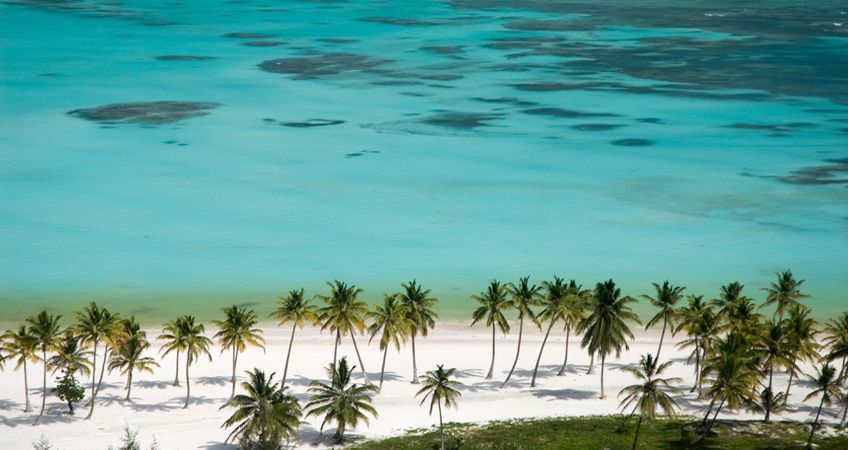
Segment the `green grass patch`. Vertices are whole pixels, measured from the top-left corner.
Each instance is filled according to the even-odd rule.
[[[447,449],[477,450],[611,449],[630,449],[636,426],[636,419],[627,420],[623,415],[609,416],[563,417],[536,419],[521,419],[491,422],[484,424],[454,423],[446,424]],[[794,422],[775,422],[768,424],[756,421],[719,421],[706,439],[699,441],[699,419],[691,417],[660,418],[653,423],[643,422],[638,445],[639,449],[761,449],[778,450],[803,448],[810,429],[810,425]],[[439,448],[440,436],[438,429],[416,429],[399,436],[384,439],[359,442],[349,446],[350,450],[433,450]],[[827,426],[818,430],[814,443],[818,449],[848,449],[848,434],[841,432],[834,434]]]

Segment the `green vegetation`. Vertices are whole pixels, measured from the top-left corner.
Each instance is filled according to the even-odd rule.
[[[512,450],[527,449],[540,450],[579,449],[583,450],[626,449],[631,447],[638,420],[617,416],[564,417],[496,421],[481,425],[457,423],[445,423],[447,450]],[[796,423],[729,422],[719,421],[704,440],[699,441],[698,419],[691,417],[659,417],[653,422],[642,422],[637,449],[656,449],[789,450],[803,447],[809,434],[809,426]],[[423,430],[410,430],[405,435],[379,440],[357,442],[348,450],[431,450],[439,448],[440,436],[438,428]],[[814,442],[819,450],[834,450],[848,448],[848,436],[828,437],[818,434]]]

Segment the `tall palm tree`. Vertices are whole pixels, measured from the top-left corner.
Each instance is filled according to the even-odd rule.
[[[794,377],[797,375],[799,362],[811,362],[819,360],[820,356],[818,351],[820,347],[816,339],[818,332],[815,328],[817,322],[809,316],[811,312],[807,307],[800,306],[790,307],[788,311],[788,316],[785,320],[787,338],[786,342],[787,348],[792,364],[787,367],[790,376],[784,396],[784,404],[788,401],[790,391]]]
[[[212,358],[209,348],[213,344],[211,339],[204,335],[205,329],[203,323],[195,323],[195,317],[187,315],[177,320],[180,325],[180,335],[184,337],[185,346],[184,350],[186,357],[185,367],[186,385],[186,400],[183,408],[188,408],[190,397],[190,384],[189,369],[192,363],[205,354],[211,362]]]
[[[461,394],[455,387],[461,385],[461,383],[453,379],[456,369],[453,368],[445,370],[443,365],[438,365],[436,370],[427,372],[422,377],[422,388],[416,393],[416,397],[423,395],[420,405],[423,405],[429,397],[430,401],[429,413],[432,414],[434,404],[438,407],[439,417],[439,425],[441,437],[441,450],[445,450],[445,438],[443,425],[442,408],[442,402],[446,408],[455,407]]]
[[[495,343],[496,331],[498,327],[505,334],[509,332],[510,328],[509,324],[504,315],[504,311],[510,306],[507,287],[495,280],[490,283],[487,289],[479,294],[472,296],[472,299],[478,302],[480,306],[472,312],[472,326],[485,318],[486,326],[492,326],[492,357],[489,370],[485,378],[490,380],[493,375],[494,364],[495,360]]]
[[[403,291],[399,294],[402,305],[406,308],[409,327],[409,335],[411,339],[411,344],[413,364],[413,371],[411,383],[416,384],[418,382],[415,340],[418,335],[426,338],[429,330],[435,328],[435,322],[439,315],[433,309],[438,299],[430,296],[430,290],[425,290],[414,280],[402,284]]]
[[[146,336],[146,332],[141,330],[139,325],[132,316],[128,319],[124,320],[124,334],[119,340],[112,354],[108,365],[109,371],[118,370],[122,374],[127,375],[127,382],[125,387],[127,391],[125,401],[129,402],[131,398],[132,377],[134,371],[153,373],[154,367],[160,367],[153,357],[144,356],[145,351],[151,346]]]
[[[511,283],[507,285],[507,289],[510,295],[510,308],[514,308],[518,311],[519,331],[516,354],[514,362],[508,374],[508,375],[500,387],[504,387],[510,379],[516,367],[520,354],[523,330],[523,324],[526,315],[533,323],[537,323],[537,319],[531,307],[539,303],[543,287],[529,284],[529,276],[520,279],[517,285]]]
[[[352,285],[349,286],[343,282],[336,280],[332,283],[326,282],[331,290],[330,296],[317,296],[325,302],[325,306],[319,309],[319,320],[322,324],[322,331],[327,329],[336,334],[333,361],[336,362],[338,348],[342,336],[349,333],[357,356],[365,383],[370,385],[355,339],[355,334],[364,331],[365,327],[364,315],[368,310],[368,304],[356,298],[365,291]]]
[[[593,296],[593,301],[586,319],[582,322],[580,328],[585,331],[581,345],[587,348],[590,353],[599,355],[601,359],[601,386],[600,399],[605,398],[604,387],[604,372],[606,356],[614,352],[616,357],[620,357],[622,348],[629,349],[628,339],[633,339],[633,335],[627,323],[634,322],[641,325],[637,315],[630,309],[629,304],[636,301],[633,297],[621,296],[621,291],[611,279],[605,282],[597,283]]]
[[[156,339],[164,341],[160,349],[163,357],[172,352],[175,352],[175,376],[173,386],[179,386],[179,371],[180,351],[185,350],[185,336],[182,335],[183,328],[181,323],[183,316],[174,320],[171,320],[163,324],[163,328],[162,332]]]
[[[7,330],[2,337],[2,347],[7,359],[15,359],[14,371],[23,367],[24,376],[25,398],[25,407],[24,412],[28,413],[32,411],[32,408],[29,395],[27,366],[27,361],[35,363],[39,360],[37,355],[38,345],[38,341],[36,337],[31,334],[29,329],[24,325],[20,325],[17,331],[11,330]]]
[[[676,327],[677,311],[675,307],[677,303],[682,297],[685,287],[671,285],[667,280],[661,285],[657,283],[652,283],[656,293],[654,297],[647,295],[640,296],[647,300],[655,307],[660,310],[646,323],[646,330],[656,325],[661,321],[663,325],[657,352],[654,362],[659,362],[663,342],[667,327],[671,326],[671,333],[673,338],[676,331]]]
[[[568,361],[570,337],[572,331],[577,332],[580,323],[586,316],[586,311],[591,300],[592,294],[591,290],[582,288],[582,285],[578,285],[575,280],[571,279],[567,286],[564,300],[565,304],[564,313],[561,317],[566,335],[564,358],[563,363],[556,376],[563,376],[566,371]]]
[[[309,402],[305,406],[308,416],[325,416],[320,427],[321,432],[327,423],[336,422],[337,428],[334,437],[337,443],[342,443],[346,427],[355,427],[361,421],[368,423],[367,413],[376,418],[378,413],[372,405],[372,397],[377,391],[377,387],[372,385],[359,385],[351,382],[351,376],[355,367],[349,367],[346,358],[342,357],[338,362],[338,366],[334,363],[329,366],[326,372],[331,381],[327,384],[313,379],[308,390],[312,395]]]
[[[715,422],[720,411],[725,406],[732,411],[742,407],[751,406],[754,402],[755,392],[760,382],[760,374],[757,355],[749,351],[749,343],[744,336],[738,333],[731,333],[725,337],[718,339],[704,364],[701,377],[707,379],[710,384],[705,394],[711,400],[702,423],[707,426],[709,416],[717,402],[719,402],[712,420],[702,433],[702,438],[707,435]]]
[[[785,312],[793,307],[801,306],[800,300],[810,296],[799,291],[805,280],[796,280],[789,269],[780,273],[776,273],[777,281],[771,283],[769,288],[763,288],[768,294],[762,307],[775,305],[774,317],[782,320]]]
[[[238,439],[243,443],[242,448],[281,449],[280,443],[284,440],[296,439],[302,411],[298,400],[286,392],[287,388],[273,381],[274,372],[268,378],[262,370],[256,369],[247,372],[249,381],[242,382],[241,387],[247,393],[234,396],[219,409],[236,408],[235,412],[223,423],[222,428],[235,427],[224,442],[229,442]]]
[[[829,348],[827,356],[828,361],[833,361],[838,359],[842,360],[839,378],[844,378],[846,375],[846,358],[848,358],[848,312],[844,312],[835,319],[829,319],[824,326],[824,335],[823,344]]]
[[[296,329],[301,328],[307,323],[312,324],[318,324],[318,318],[316,312],[316,307],[304,298],[304,289],[289,291],[288,296],[278,300],[279,306],[272,312],[271,316],[279,320],[278,325],[282,326],[289,322],[292,322],[292,331],[288,347],[281,386],[285,386],[290,357]]]
[[[694,392],[700,385],[701,363],[710,340],[717,335],[716,318],[711,306],[704,301],[702,295],[688,295],[688,305],[683,307],[679,311],[679,320],[676,332],[685,331],[687,338],[677,344],[678,348],[694,347],[688,358],[690,361],[695,360],[695,381],[690,392]]]
[[[793,364],[791,355],[789,351],[790,347],[785,326],[773,319],[770,323],[763,328],[761,336],[755,349],[761,356],[761,369],[768,374],[768,383],[761,396],[762,407],[764,414],[764,421],[769,423],[771,414],[775,406],[783,403],[783,393],[774,394],[773,383],[773,376],[775,368],[787,368]]]
[[[93,360],[92,380],[91,394],[89,400],[89,411],[85,419],[90,419],[93,414],[96,398],[101,385],[109,353],[116,342],[122,330],[119,315],[111,313],[108,309],[99,307],[95,302],[91,303],[76,314],[76,323],[74,327],[77,333],[82,338],[83,344],[92,344]],[[97,347],[100,342],[104,342],[104,350],[99,379],[95,385],[97,358]]]
[[[59,321],[62,316],[48,314],[45,310],[41,310],[38,315],[28,317],[26,321],[29,327],[29,332],[35,339],[42,354],[41,359],[44,365],[43,378],[42,401],[41,409],[39,415],[33,425],[38,425],[42,420],[46,404],[48,363],[47,352],[55,350],[59,344],[60,334],[60,326]]]
[[[222,353],[228,348],[232,353],[232,359],[231,398],[235,395],[237,356],[250,345],[264,349],[264,340],[261,335],[263,331],[256,326],[258,318],[254,311],[233,305],[223,309],[226,319],[212,321],[220,329],[214,336],[222,347]]]
[[[817,426],[821,411],[824,406],[830,406],[834,398],[838,398],[842,395],[839,388],[840,382],[836,375],[836,369],[827,363],[820,369],[817,369],[817,375],[809,378],[815,388],[805,397],[804,401],[809,400],[821,394],[821,400],[817,410],[816,416],[812,425],[806,446],[812,448],[812,440]]]
[[[369,343],[380,333],[379,347],[383,354],[380,376],[379,390],[383,384],[387,353],[390,345],[394,346],[398,351],[400,350],[401,342],[405,342],[410,326],[408,321],[407,308],[399,301],[399,294],[393,294],[389,295],[384,295],[384,301],[383,305],[376,305],[373,311],[370,311],[366,314],[373,320],[372,324],[368,327],[368,333],[370,334]]]
[[[554,276],[554,280],[543,282],[544,293],[540,301],[543,308],[537,316],[537,323],[541,328],[541,323],[548,322],[548,326],[534,367],[533,375],[531,381],[531,387],[535,387],[535,383],[539,365],[545,346],[551,330],[555,323],[562,321],[566,323],[574,323],[581,317],[582,311],[577,303],[569,301],[569,297],[570,285],[560,277]],[[576,283],[572,279],[572,283],[576,287]]]
[[[663,371],[671,365],[671,361],[658,365],[651,354],[641,356],[638,368],[624,367],[620,369],[635,376],[639,380],[637,384],[624,387],[619,393],[619,397],[624,396],[619,405],[623,412],[632,408],[631,414],[639,413],[639,419],[631,449],[636,450],[641,425],[644,417],[653,422],[658,408],[662,410],[666,415],[674,415],[678,406],[670,394],[679,394],[680,390],[671,384],[680,382],[681,378],[659,378]]]

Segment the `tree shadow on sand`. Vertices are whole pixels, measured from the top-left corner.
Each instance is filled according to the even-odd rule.
[[[585,400],[598,398],[599,393],[594,391],[571,389],[535,389],[530,391],[533,396],[543,398],[548,398],[548,401],[561,400]]]
[[[191,381],[199,385],[206,386],[212,385],[217,386],[223,386],[231,384],[232,380],[231,376],[202,376],[191,379]],[[237,377],[236,381],[237,385],[239,381],[239,377]]]
[[[0,399],[0,410],[7,411],[17,409],[21,409],[22,411],[23,406],[22,404],[6,399]]]
[[[133,388],[150,389],[166,389],[172,387],[178,388],[181,386],[173,386],[173,381],[164,381],[160,380],[156,381],[150,381],[145,380],[141,381],[133,382]]]

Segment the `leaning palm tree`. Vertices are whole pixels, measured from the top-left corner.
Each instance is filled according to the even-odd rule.
[[[274,372],[268,378],[262,370],[256,369],[247,373],[249,380],[240,384],[246,393],[234,396],[219,409],[236,408],[235,412],[223,423],[222,428],[236,427],[228,436],[225,442],[230,442],[237,439],[242,443],[241,448],[272,449],[277,450],[282,448],[281,443],[298,437],[297,431],[302,413],[301,407],[298,400],[286,392],[287,388],[273,381]]]
[[[512,366],[506,378],[500,387],[504,387],[509,381],[516,367],[520,354],[523,330],[523,325],[525,317],[529,317],[530,321],[539,324],[531,307],[539,303],[543,287],[529,284],[529,276],[520,279],[517,285],[511,283],[507,285],[507,289],[510,295],[510,307],[518,310],[519,331],[516,355]]]
[[[605,282],[597,283],[593,296],[593,300],[588,317],[582,321],[580,327],[585,333],[581,342],[582,346],[587,348],[590,354],[597,354],[601,359],[601,372],[600,376],[601,386],[600,399],[605,398],[604,387],[604,370],[606,356],[614,352],[616,357],[620,357],[622,348],[629,349],[628,339],[633,339],[633,335],[627,323],[634,322],[641,325],[637,315],[630,310],[629,303],[637,301],[633,298],[628,296],[622,297],[620,289],[616,285],[612,279]]]
[[[316,307],[304,298],[304,289],[298,290],[291,290],[287,297],[278,299],[279,306],[272,312],[271,316],[279,320],[278,325],[282,326],[288,322],[292,322],[292,331],[288,347],[281,386],[285,386],[290,357],[296,329],[301,328],[307,323],[314,324],[318,323],[318,319],[316,313]]]
[[[566,335],[564,356],[563,363],[556,376],[563,376],[567,368],[570,342],[570,336],[572,331],[577,332],[580,323],[586,316],[586,311],[591,300],[592,292],[588,289],[584,289],[572,279],[567,285],[566,292],[564,299],[565,304],[564,313],[561,318],[563,322]]]
[[[820,369],[817,369],[817,375],[809,378],[815,388],[805,397],[804,401],[809,400],[821,394],[821,400],[817,410],[816,416],[812,425],[806,446],[812,448],[812,440],[816,429],[818,425],[818,421],[823,407],[831,405],[834,398],[839,398],[841,394],[839,387],[841,381],[837,378],[836,369],[827,363]]]
[[[425,337],[428,335],[428,330],[433,329],[438,316],[433,309],[437,299],[430,296],[430,290],[424,290],[415,280],[402,284],[403,291],[399,294],[401,302],[407,311],[409,327],[409,335],[411,339],[411,344],[413,364],[412,384],[418,383],[415,340],[418,335]]]
[[[336,334],[333,361],[336,362],[338,349],[342,336],[349,333],[351,337],[364,379],[366,384],[370,384],[355,339],[355,334],[364,331],[365,327],[364,315],[368,310],[368,304],[356,298],[365,291],[352,285],[349,286],[343,282],[336,280],[332,283],[326,282],[331,290],[330,296],[317,296],[325,302],[325,306],[319,309],[318,318],[322,325],[321,330],[329,330]]]
[[[619,405],[623,412],[631,409],[631,414],[640,413],[631,449],[636,450],[642,421],[646,418],[650,421],[654,420],[658,407],[667,415],[674,415],[678,406],[670,394],[679,394],[680,390],[671,384],[680,382],[681,378],[659,378],[663,371],[671,365],[671,361],[658,365],[651,354],[641,356],[638,368],[626,367],[620,369],[634,375],[639,383],[622,388],[618,396],[626,395]]]
[[[174,351],[175,355],[175,376],[173,386],[179,386],[179,370],[180,352],[185,350],[185,337],[182,333],[183,328],[181,323],[183,317],[164,323],[162,332],[156,339],[164,342],[160,349],[163,357]]]
[[[91,303],[76,314],[76,323],[74,327],[76,332],[82,338],[83,344],[92,344],[93,360],[92,380],[91,394],[89,400],[89,411],[85,419],[90,419],[93,414],[96,398],[101,385],[109,353],[119,337],[122,329],[119,315],[111,313],[108,309],[99,307],[95,302]],[[97,370],[97,349],[100,342],[104,342],[104,350],[99,379],[95,385],[95,378]]]
[[[226,317],[224,320],[212,320],[219,330],[214,336],[222,347],[222,353],[227,349],[232,351],[232,359],[231,398],[235,395],[237,356],[250,345],[264,349],[264,340],[261,335],[262,330],[256,327],[258,319],[254,311],[232,305],[223,309]]]
[[[656,293],[654,297],[647,295],[640,296],[647,300],[655,307],[660,310],[646,323],[646,330],[656,325],[661,321],[663,325],[658,347],[656,355],[655,362],[659,362],[663,342],[667,327],[671,326],[671,330],[672,338],[675,334],[676,328],[677,311],[674,306],[682,297],[685,287],[671,285],[667,280],[661,285],[657,283],[652,283]]]
[[[760,382],[760,371],[758,365],[758,356],[749,351],[749,343],[744,336],[738,333],[733,333],[717,340],[713,350],[705,361],[701,376],[708,381],[709,385],[705,393],[706,398],[710,398],[710,403],[702,422],[703,426],[708,424],[700,437],[706,436],[714,424],[721,409],[726,406],[730,411],[753,405],[755,401],[755,392]],[[708,422],[709,416],[718,401],[718,406],[715,411],[712,421]]]
[[[775,305],[774,317],[782,321],[785,312],[794,307],[801,306],[799,300],[810,296],[803,293],[799,289],[805,280],[796,280],[790,269],[780,273],[776,273],[777,281],[771,283],[769,288],[763,288],[768,294],[762,307]]]
[[[827,356],[828,361],[833,361],[841,358],[841,369],[839,373],[839,378],[846,378],[846,359],[848,359],[848,312],[844,312],[835,319],[829,319],[824,326],[824,337],[823,342],[829,349]]]
[[[789,368],[793,363],[786,329],[782,322],[773,321],[764,327],[755,349],[761,356],[761,369],[768,374],[768,383],[761,395],[761,408],[764,414],[764,422],[768,423],[775,405],[783,404],[783,393],[774,394],[773,383],[774,369]]]
[[[190,384],[189,369],[192,363],[205,354],[211,362],[212,358],[209,348],[213,343],[210,338],[204,336],[205,328],[202,323],[195,323],[195,317],[187,315],[179,319],[180,329],[180,333],[185,339],[185,345],[184,350],[186,357],[185,367],[186,385],[186,399],[183,408],[188,408],[190,397]]]
[[[816,321],[810,317],[811,310],[801,305],[788,308],[788,316],[785,320],[785,324],[787,336],[786,344],[788,347],[786,350],[790,356],[792,364],[787,367],[790,376],[784,396],[784,404],[788,401],[790,391],[794,377],[798,374],[798,364],[805,361],[811,363],[820,359],[819,350],[820,346],[815,338],[818,333],[816,329]]]
[[[494,364],[495,360],[495,343],[496,331],[498,328],[505,334],[509,332],[510,327],[504,315],[504,311],[510,306],[507,287],[496,280],[491,282],[487,289],[479,294],[472,296],[472,299],[478,302],[480,306],[472,313],[472,326],[485,318],[486,326],[492,326],[492,357],[489,370],[485,378],[490,380],[493,375]]]
[[[543,308],[537,316],[537,325],[541,326],[541,323],[548,322],[548,326],[536,362],[531,380],[531,387],[535,387],[535,383],[538,369],[545,346],[551,330],[555,323],[562,321],[566,323],[577,323],[578,317],[582,318],[582,310],[576,302],[569,301],[569,297],[570,285],[564,282],[564,279],[554,276],[554,280],[550,282],[546,281],[542,283],[545,290],[540,301]],[[575,286],[577,291],[580,291],[573,279],[571,283]]]
[[[32,411],[32,408],[29,395],[27,361],[35,363],[39,360],[37,355],[38,343],[36,337],[31,334],[29,329],[24,325],[20,325],[17,331],[11,330],[7,330],[2,337],[2,348],[7,360],[15,360],[14,371],[23,368],[25,393],[25,407],[24,412],[28,413]]]
[[[334,438],[338,444],[342,442],[346,428],[357,426],[360,420],[368,424],[366,413],[376,418],[378,414],[372,404],[372,397],[377,391],[377,387],[372,385],[365,385],[351,384],[351,376],[355,367],[348,367],[346,358],[342,357],[337,364],[330,364],[326,371],[331,382],[328,384],[313,379],[308,390],[312,395],[309,402],[305,406],[308,416],[324,416],[320,429],[322,432],[327,423],[336,422],[337,426]]]
[[[373,340],[375,336],[380,335],[379,348],[383,351],[383,355],[380,376],[379,389],[382,389],[384,378],[385,367],[388,350],[390,345],[399,351],[401,346],[401,342],[405,342],[409,329],[407,310],[400,302],[398,293],[389,295],[384,295],[384,301],[383,305],[376,305],[373,311],[370,311],[366,314],[373,320],[372,324],[367,328],[370,335],[369,343]]]
[[[29,328],[29,332],[37,342],[38,346],[42,353],[41,360],[44,366],[43,377],[42,402],[40,413],[33,425],[38,425],[42,420],[46,404],[48,363],[47,352],[55,350],[59,344],[60,334],[60,328],[59,321],[61,317],[48,314],[44,309],[37,315],[26,318]]]
[[[441,439],[441,450],[445,450],[445,437],[443,425],[442,408],[442,402],[446,408],[455,407],[461,394],[455,387],[461,385],[461,383],[453,379],[456,369],[453,368],[445,370],[442,365],[438,365],[436,370],[427,372],[421,377],[422,381],[422,388],[416,393],[416,397],[423,395],[420,405],[423,405],[429,397],[430,401],[429,413],[432,415],[434,405],[438,406],[439,418],[439,424]]]
[[[124,320],[124,335],[118,342],[111,356],[108,367],[110,372],[118,369],[120,373],[127,376],[126,388],[127,392],[125,401],[129,402],[131,398],[132,377],[134,372],[142,372],[153,373],[153,369],[160,366],[153,357],[144,356],[145,352],[150,346],[145,332],[141,330],[138,324],[133,317]]]

